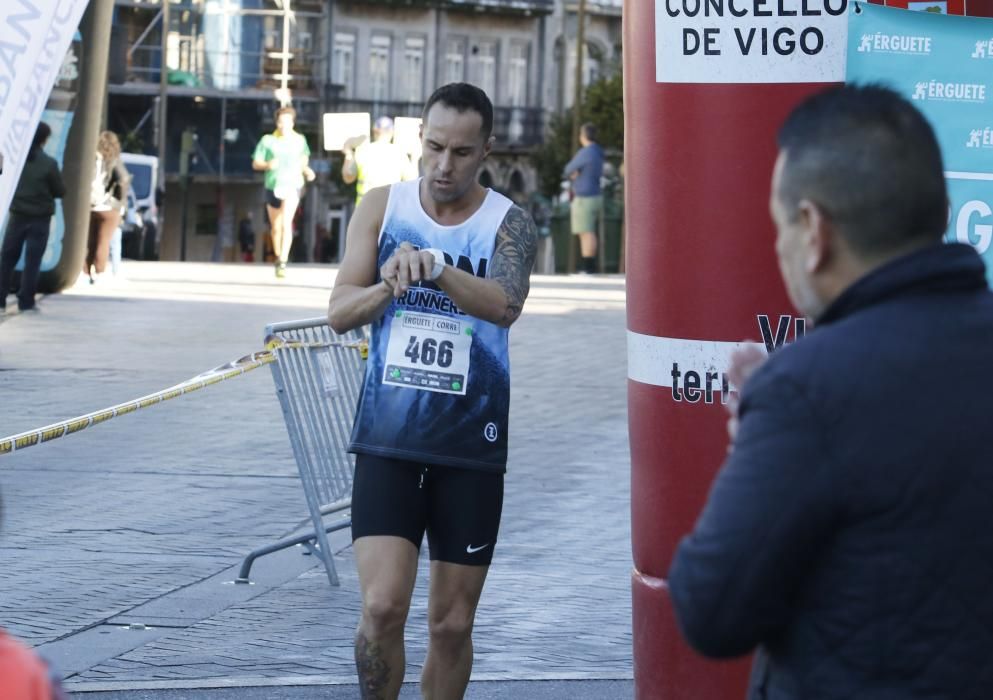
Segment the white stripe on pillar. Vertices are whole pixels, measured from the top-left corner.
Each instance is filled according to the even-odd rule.
[[[677,364],[680,372],[692,370],[703,376],[708,372],[726,373],[729,366],[731,353],[751,345],[761,350],[765,350],[763,343],[750,343],[684,339],[650,336],[628,331],[628,378],[639,383],[671,388],[673,367]],[[731,390],[736,391],[736,387],[731,385]]]

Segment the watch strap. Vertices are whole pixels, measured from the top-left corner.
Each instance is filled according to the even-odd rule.
[[[430,248],[421,250],[421,252],[427,252],[432,254],[434,260],[432,269],[428,278],[431,282],[435,280],[443,273],[446,264],[443,251],[435,248]]]

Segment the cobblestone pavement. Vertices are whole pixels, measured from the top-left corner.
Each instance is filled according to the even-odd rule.
[[[261,369],[187,396],[0,459],[5,514],[0,539],[0,623],[47,654],[68,673],[67,687],[76,691],[248,685],[266,678],[268,683],[354,683],[351,643],[358,607],[357,580],[346,532],[334,536],[341,587],[333,590],[317,563],[292,551],[261,559],[253,571],[257,586],[230,586],[234,567],[248,550],[287,534],[305,516],[305,506],[268,369]],[[474,680],[625,679],[632,677],[629,578],[630,568],[623,279],[536,277],[524,315],[510,334],[513,375],[510,461],[501,538],[476,620]],[[40,315],[7,316],[0,325],[0,434],[8,435],[156,391],[258,348],[266,322],[323,315],[334,270],[319,266],[293,266],[284,284],[272,279],[269,267],[130,262],[125,268],[129,281],[77,288],[43,300]],[[424,657],[427,563],[423,558],[408,629],[408,679],[417,678]]]

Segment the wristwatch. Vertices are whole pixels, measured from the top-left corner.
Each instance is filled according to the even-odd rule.
[[[444,254],[440,249],[432,248],[422,250],[421,252],[426,252],[432,254],[434,260],[432,269],[428,279],[432,281],[436,280],[443,272],[446,264],[445,261]]]

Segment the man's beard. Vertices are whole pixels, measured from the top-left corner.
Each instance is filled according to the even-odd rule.
[[[428,182],[429,193],[434,201],[440,203],[449,203],[457,200],[463,196],[468,190],[471,183],[457,190],[449,188],[447,191],[436,188],[432,180]]]

